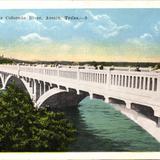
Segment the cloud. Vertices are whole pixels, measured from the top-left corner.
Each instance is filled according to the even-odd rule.
[[[141,38],[139,39],[144,40],[152,40],[153,36],[149,33],[145,33],[139,37]]]
[[[62,39],[63,37],[63,40],[74,40],[75,42],[75,39],[82,39],[85,41],[91,40],[95,40],[97,41],[112,38],[117,36],[122,32],[127,30],[131,27],[127,24],[121,25],[119,25],[115,22],[106,14],[94,14],[89,10],[82,12],[79,17],[82,18],[86,15],[87,19],[75,20],[66,20],[65,17],[61,17],[61,20],[54,21],[52,27],[49,28],[51,34],[54,39]],[[63,32],[63,36],[62,34]]]
[[[77,29],[81,27],[84,23],[85,22],[79,22],[72,27],[75,29]]]
[[[21,15],[16,15],[16,17],[24,17],[26,18],[22,18],[15,20],[8,20],[2,21],[1,19],[0,26],[0,37],[1,41],[2,39],[6,41],[7,40],[15,41],[16,39],[18,40],[20,36],[25,35],[32,33],[45,34],[43,33],[47,32],[47,27],[41,22],[43,21],[37,20],[37,16],[38,17],[35,13],[31,12],[26,12],[25,14]],[[29,21],[29,17],[35,18]]]
[[[0,24],[5,24],[5,20],[1,19],[3,20],[0,20]]]
[[[44,30],[48,29],[47,28],[43,23],[38,20],[37,19],[38,16],[34,13],[32,12],[28,12],[20,16],[27,18],[24,20],[20,20],[16,21],[19,22],[21,26],[24,30],[26,29],[34,31],[33,30],[35,31],[36,30],[40,32],[40,31]],[[32,16],[32,20],[31,18]]]
[[[31,12],[28,12],[22,15],[22,17],[24,17],[29,20],[30,17],[35,17],[36,19],[37,15],[35,13]]]
[[[131,26],[127,24],[123,25],[118,25],[117,23],[113,22],[111,18],[106,14],[100,15],[95,15],[90,11],[87,10],[86,12],[88,15],[91,22],[90,23],[90,30],[91,30],[96,34],[98,34],[106,39],[111,38],[109,37],[114,37],[120,34],[122,30],[123,31],[128,30]]]
[[[160,33],[160,21],[158,22],[154,25],[154,30],[156,33]]]
[[[142,46],[146,46],[150,43],[153,42],[153,38],[152,34],[149,33],[145,33],[143,34],[138,37],[128,39],[127,42],[131,44],[134,44]]]
[[[20,39],[24,42],[48,42],[46,43],[51,42],[53,41],[51,39],[47,37],[43,37],[36,33],[30,33],[30,34],[23,36],[20,37]]]
[[[101,15],[94,15],[91,11],[87,10],[86,13],[88,13],[88,14],[92,19],[97,21],[103,19],[101,20],[106,19],[106,20],[109,19],[111,18],[109,16],[105,14]]]

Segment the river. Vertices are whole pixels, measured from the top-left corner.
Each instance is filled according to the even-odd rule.
[[[107,104],[100,100],[94,100],[96,99],[91,100],[87,98],[80,103],[78,108],[65,109],[64,111],[66,115],[74,125],[77,129],[77,137],[74,143],[69,146],[70,151],[160,151],[160,144],[150,135],[144,130],[135,123],[122,114],[118,111],[113,108],[110,104]]]

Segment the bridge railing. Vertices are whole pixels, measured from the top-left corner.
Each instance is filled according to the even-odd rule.
[[[109,75],[109,70],[97,70],[85,69],[71,68],[67,68],[49,67],[43,67],[37,66],[39,67],[25,66],[20,66],[20,73],[31,73],[38,74],[44,76],[56,76],[58,77],[72,79],[81,81],[92,82],[96,83],[105,84],[107,83],[107,78],[110,77],[106,75]]]
[[[110,83],[112,87],[112,88],[116,88],[128,90],[136,91],[145,92],[153,94],[156,93],[154,94],[160,93],[160,74],[155,72],[137,72],[117,71],[111,71],[111,74]]]
[[[2,72],[6,72],[12,74],[18,75],[19,76],[23,76],[34,77],[36,80],[36,77],[43,77],[44,80],[46,76],[47,77],[56,77],[64,79],[68,79],[76,80],[90,84],[94,83],[102,85],[107,85],[110,89],[129,90],[142,92],[159,94],[160,92],[160,73],[152,72],[138,72],[134,71],[130,72],[131,71],[110,70],[110,68],[103,70],[88,69],[68,68],[48,67],[36,66],[32,66],[6,65],[0,65],[0,71]]]
[[[17,65],[0,65],[0,71],[3,72],[10,73],[11,74],[18,75],[19,70],[19,66]]]

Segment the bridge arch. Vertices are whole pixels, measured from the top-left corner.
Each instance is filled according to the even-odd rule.
[[[4,79],[1,73],[0,74],[0,88],[4,88]]]
[[[5,80],[4,84],[4,88],[6,88],[10,79],[15,76],[11,75],[9,75]]]
[[[2,87],[6,88],[9,84],[11,84],[15,83],[16,86],[21,89],[25,91],[26,91],[26,94],[27,92],[32,100],[32,96],[31,91],[28,85],[27,86],[27,82],[22,78],[19,78],[13,75],[9,75],[6,79],[4,83],[4,86]]]
[[[35,104],[36,107],[40,108],[44,102],[52,96],[62,92],[66,92],[66,91],[55,88],[51,89],[46,92],[41,96],[39,98]]]
[[[35,107],[39,108],[42,107],[48,106],[52,108],[52,107],[54,108],[58,108],[73,107],[78,106],[79,102],[87,96],[82,94],[78,95],[74,92],[70,91],[68,92],[65,90],[64,90],[57,88],[53,88],[51,89],[46,92],[41,96],[39,98],[35,104]]]
[[[29,94],[31,99],[32,99],[32,91],[29,86],[29,85],[24,79],[20,79],[23,83],[26,89]]]

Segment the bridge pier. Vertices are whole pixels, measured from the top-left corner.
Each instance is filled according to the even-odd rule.
[[[60,89],[60,85],[57,85],[57,88]]]
[[[78,96],[80,93],[80,91],[78,90],[76,90]]]
[[[28,85],[29,85],[29,86],[31,89],[31,93],[30,93],[32,98],[34,102],[40,97],[42,93],[41,90],[41,83],[37,80],[31,80]]]
[[[35,102],[37,99],[37,93],[36,95],[37,91],[37,87],[36,80],[33,80],[32,83],[32,91],[33,101]]]
[[[32,87],[32,80],[30,78],[29,83],[29,87]]]
[[[36,86],[36,99],[37,99],[41,96],[40,87],[40,83],[37,79]]]
[[[47,82],[44,82],[44,93],[48,91],[48,87]]]
[[[108,95],[107,98],[105,95],[105,101],[104,99],[105,103],[110,103]]]
[[[125,101],[126,105],[127,110],[128,109],[131,109],[131,102]]]
[[[50,89],[54,88],[54,86],[51,82],[50,85]]]
[[[154,108],[154,116],[158,117],[157,123],[157,127],[160,127],[160,109],[159,110],[155,110]],[[157,109],[159,107],[160,108],[160,106],[156,106]]]
[[[39,82],[41,83],[41,95],[43,95],[45,93],[44,88],[44,82],[43,81]]]
[[[160,127],[160,117],[158,117],[157,126],[159,129]]]
[[[93,93],[89,93],[90,94],[90,98],[92,101],[93,97]]]
[[[1,90],[5,90],[7,88],[3,86],[2,86]]]
[[[32,92],[31,92],[33,96],[34,92],[34,80],[31,80],[31,84]]]
[[[42,88],[41,81],[37,82],[39,83],[39,94],[41,97],[42,93]]]
[[[5,89],[5,77],[2,73],[1,75],[1,79],[2,85],[2,89]]]

